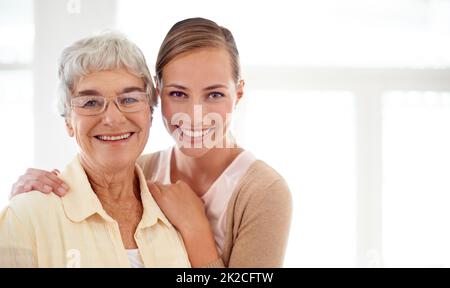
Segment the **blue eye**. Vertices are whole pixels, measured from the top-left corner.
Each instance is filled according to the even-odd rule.
[[[126,105],[130,104],[133,104],[139,102],[139,100],[135,98],[129,97],[128,97],[121,99],[120,103]]]

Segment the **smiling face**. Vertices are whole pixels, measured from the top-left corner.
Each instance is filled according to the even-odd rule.
[[[66,120],[67,131],[71,137],[75,137],[80,149],[81,158],[89,165],[107,171],[113,171],[131,167],[142,152],[147,142],[151,123],[151,113],[149,105],[137,112],[125,113],[120,111],[113,101],[117,95],[134,92],[145,92],[145,84],[142,79],[122,69],[94,72],[82,77],[75,83],[72,97],[87,95],[102,96],[109,100],[107,108],[103,113],[93,116],[87,116],[71,111]]]
[[[237,83],[233,80],[231,63],[229,54],[225,49],[215,48],[203,48],[181,54],[176,57],[163,68],[162,80],[158,89],[161,99],[162,112],[165,125],[169,133],[173,136],[182,152],[189,156],[198,157],[203,155],[213,148],[222,147],[227,147],[226,136],[229,132],[229,125],[234,107],[243,94],[243,82]]]

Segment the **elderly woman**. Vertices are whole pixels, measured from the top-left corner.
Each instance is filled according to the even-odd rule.
[[[190,263],[181,237],[162,212],[150,194],[143,174],[136,161],[146,145],[152,120],[152,111],[157,101],[150,74],[143,56],[138,47],[120,35],[104,34],[78,41],[63,51],[59,67],[59,78],[61,82],[60,111],[65,120],[67,131],[70,137],[74,137],[81,151],[59,176],[69,185],[71,193],[61,198],[53,194],[43,194],[39,192],[24,193],[11,200],[10,204],[0,215],[0,266],[11,267],[189,267]]]

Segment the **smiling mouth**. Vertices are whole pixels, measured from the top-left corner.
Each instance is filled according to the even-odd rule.
[[[180,126],[176,125],[177,129],[182,133],[183,137],[184,135],[191,138],[197,138],[204,137],[211,133],[214,129],[214,127],[210,127],[206,129],[198,130],[193,130],[184,128]]]
[[[125,140],[131,137],[134,133],[135,132],[129,132],[127,133],[115,135],[99,135],[93,136],[99,140],[107,142],[111,142]]]

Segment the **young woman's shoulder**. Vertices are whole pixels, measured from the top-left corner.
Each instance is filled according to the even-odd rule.
[[[261,160],[256,160],[249,168],[242,178],[241,183],[241,188],[251,194],[256,193],[261,193],[260,189],[266,190],[272,187],[279,187],[283,186],[284,189],[281,189],[285,192],[289,192],[289,189],[285,180],[277,171],[265,162]],[[260,188],[256,191],[255,188]],[[249,189],[253,187],[255,189]]]
[[[228,205],[227,216],[227,238],[222,256],[224,265],[228,267],[282,267],[292,214],[292,202],[291,193],[285,180],[276,170],[261,160],[256,160],[250,167],[242,178]]]
[[[237,190],[235,191],[234,200],[238,206],[246,207],[250,206],[259,207],[263,209],[268,205],[278,209],[286,209],[292,205],[291,193],[287,183],[283,177],[273,168],[262,160],[256,160],[249,168],[242,178]]]

